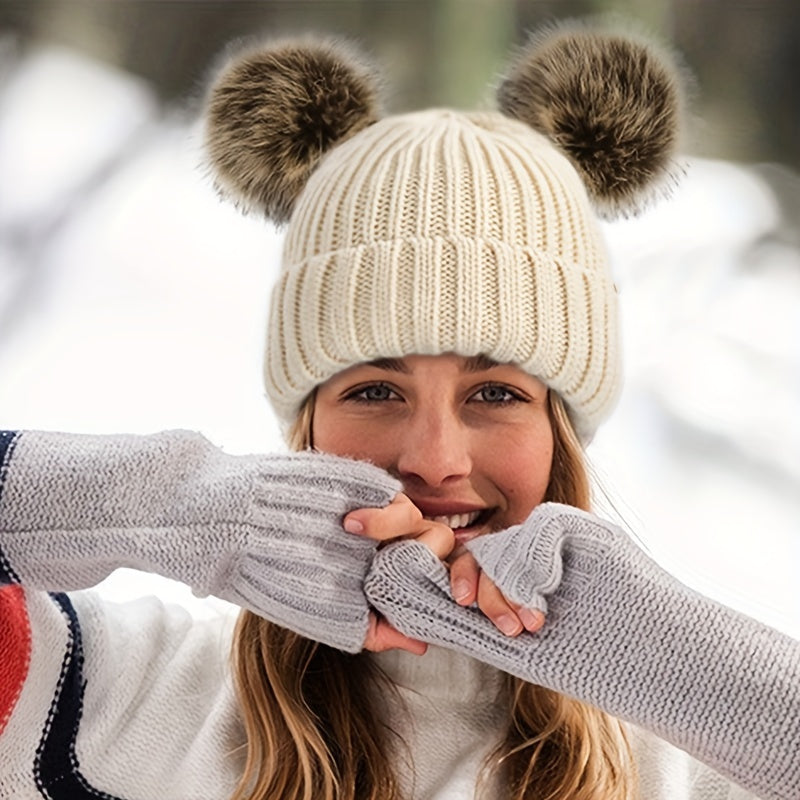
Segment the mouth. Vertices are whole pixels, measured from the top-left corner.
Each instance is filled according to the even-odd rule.
[[[425,515],[425,519],[446,525],[454,531],[457,541],[462,542],[474,538],[489,519],[496,509],[492,507],[453,514]]]

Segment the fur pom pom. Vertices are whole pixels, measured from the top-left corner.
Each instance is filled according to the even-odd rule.
[[[333,41],[296,40],[280,42],[239,54],[228,61],[210,88],[205,113],[206,150],[218,190],[225,196],[233,199],[244,211],[259,210],[276,222],[288,221],[295,202],[320,158],[329,149],[378,119],[377,84],[369,67],[348,47]]]
[[[523,121],[550,138],[569,156],[581,174],[599,215],[609,218],[637,213],[655,193],[665,189],[674,177],[673,158],[680,138],[683,101],[679,73],[670,58],[640,37],[619,33],[596,32],[580,24],[570,23],[533,36],[497,91],[501,112]]]

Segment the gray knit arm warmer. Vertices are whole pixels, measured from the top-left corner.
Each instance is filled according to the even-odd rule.
[[[800,643],[702,596],[678,582],[645,555],[621,530],[590,515],[564,505],[548,504],[538,507],[523,525],[473,540],[468,546],[483,569],[509,599],[528,607],[548,610],[545,626],[539,633],[507,638],[475,607],[461,608],[451,599],[447,570],[428,548],[417,542],[396,543],[378,552],[364,587],[371,604],[405,634],[468,654],[523,679],[595,705],[613,715],[642,726],[678,746],[765,800],[798,800],[800,796]]]
[[[196,433],[176,431],[150,436],[88,436],[29,432],[0,435],[0,581],[15,581],[34,588],[62,591],[93,586],[118,567],[134,567],[187,583],[199,595],[217,595],[308,637],[353,653],[361,649],[368,629],[368,608],[362,584],[377,543],[345,532],[340,523],[350,509],[386,505],[401,488],[399,482],[367,463],[313,453],[265,456],[231,456],[222,452]]]

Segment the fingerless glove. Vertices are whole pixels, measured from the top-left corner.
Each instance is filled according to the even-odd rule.
[[[516,676],[586,702],[658,734],[766,800],[798,800],[800,796],[800,643],[687,588],[654,563],[619,529],[575,508],[547,503],[537,508],[523,525],[475,539],[467,545],[481,567],[509,600],[549,612],[543,630],[510,638],[502,634],[477,607],[462,608],[451,599],[447,569],[424,544],[399,542],[379,551],[364,585],[370,602],[398,629],[410,636],[460,651]]]
[[[45,590],[71,590],[93,586],[118,567],[134,567],[184,582],[200,595],[212,594],[249,609],[300,634],[350,652],[361,650],[367,631],[369,609],[363,593],[363,580],[376,548],[375,541],[345,533],[340,523],[344,514],[356,508],[386,505],[402,487],[385,472],[367,463],[313,453],[265,456],[232,456],[222,452],[197,433],[174,431],[151,436],[88,436],[27,432],[3,439],[5,456],[0,483],[0,574],[10,581]]]

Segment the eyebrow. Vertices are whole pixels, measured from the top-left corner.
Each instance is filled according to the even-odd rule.
[[[408,374],[409,370],[405,363],[401,359],[395,358],[382,358],[367,362],[367,365],[375,367],[379,369],[404,373]]]
[[[478,372],[487,370],[499,366],[501,363],[482,354],[465,358],[465,369],[469,372]]]
[[[482,354],[464,358],[464,370],[471,373],[487,370],[500,365],[500,363]],[[380,369],[408,374],[409,370],[407,366],[403,360],[398,358],[383,358],[367,362],[368,365]]]

